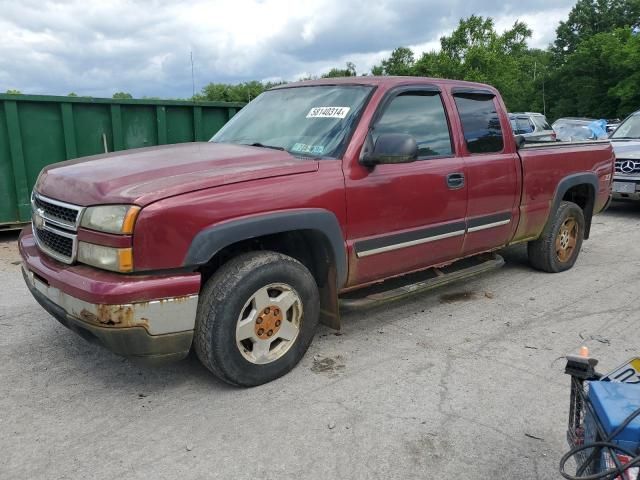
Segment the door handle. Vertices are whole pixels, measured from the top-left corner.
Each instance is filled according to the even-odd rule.
[[[448,188],[453,190],[463,188],[465,183],[465,178],[463,173],[452,173],[447,175],[446,179]]]

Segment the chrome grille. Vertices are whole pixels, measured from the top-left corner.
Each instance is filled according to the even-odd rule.
[[[615,162],[615,172],[625,174],[640,174],[640,160],[633,160],[617,159]]]
[[[64,236],[57,232],[54,232],[50,230],[42,229],[36,227],[35,230],[37,237],[40,243],[57,254],[70,259],[73,257],[73,245],[74,239],[70,236]]]
[[[42,210],[50,217],[75,226],[79,211],[48,201],[44,201],[40,196],[34,196],[34,205]]]
[[[70,264],[76,260],[77,240],[77,230],[83,209],[82,207],[51,199],[34,192],[32,196],[32,223],[33,231],[38,248],[46,254],[62,262]]]

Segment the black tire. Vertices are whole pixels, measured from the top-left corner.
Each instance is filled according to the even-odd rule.
[[[563,272],[573,267],[578,257],[583,241],[585,229],[585,221],[582,209],[573,202],[563,201],[540,237],[536,240],[528,243],[528,255],[530,263],[535,269],[551,273]],[[575,220],[576,229],[575,234],[575,245],[570,251],[562,248],[559,251],[556,247],[556,240],[560,241],[559,237],[562,231],[566,230],[565,226],[571,219]]]
[[[294,368],[304,355],[313,339],[319,317],[320,305],[318,289],[314,278],[307,268],[298,261],[283,254],[267,251],[245,253],[224,264],[207,282],[201,292],[196,320],[194,339],[195,350],[201,362],[219,379],[236,386],[250,387],[266,383],[284,375]],[[238,347],[236,340],[236,325],[244,306],[257,290],[274,283],[283,283],[292,287],[302,302],[302,315],[299,332],[289,349],[278,359],[266,364],[253,363],[245,358]]]

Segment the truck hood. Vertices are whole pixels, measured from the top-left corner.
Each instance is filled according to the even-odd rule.
[[[54,164],[44,169],[36,185],[37,191],[43,195],[70,203],[85,206],[95,204],[133,203],[143,206],[163,198],[202,189],[239,182],[316,171],[319,163],[312,159],[301,159],[283,151],[251,146],[202,142],[152,147],[106,154]]]
[[[623,159],[640,160],[640,140],[611,140],[612,145],[617,159]]]

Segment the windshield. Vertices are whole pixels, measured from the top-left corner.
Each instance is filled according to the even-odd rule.
[[[285,150],[295,155],[322,157],[336,157],[340,155],[342,147],[352,129],[372,87],[364,86],[310,86],[308,87],[282,88],[265,92],[252,101],[230,120],[210,141],[220,143],[244,144]]]
[[[640,139],[640,113],[635,113],[629,117],[622,123],[620,125],[611,136],[612,139],[623,139],[627,138],[632,139]]]

